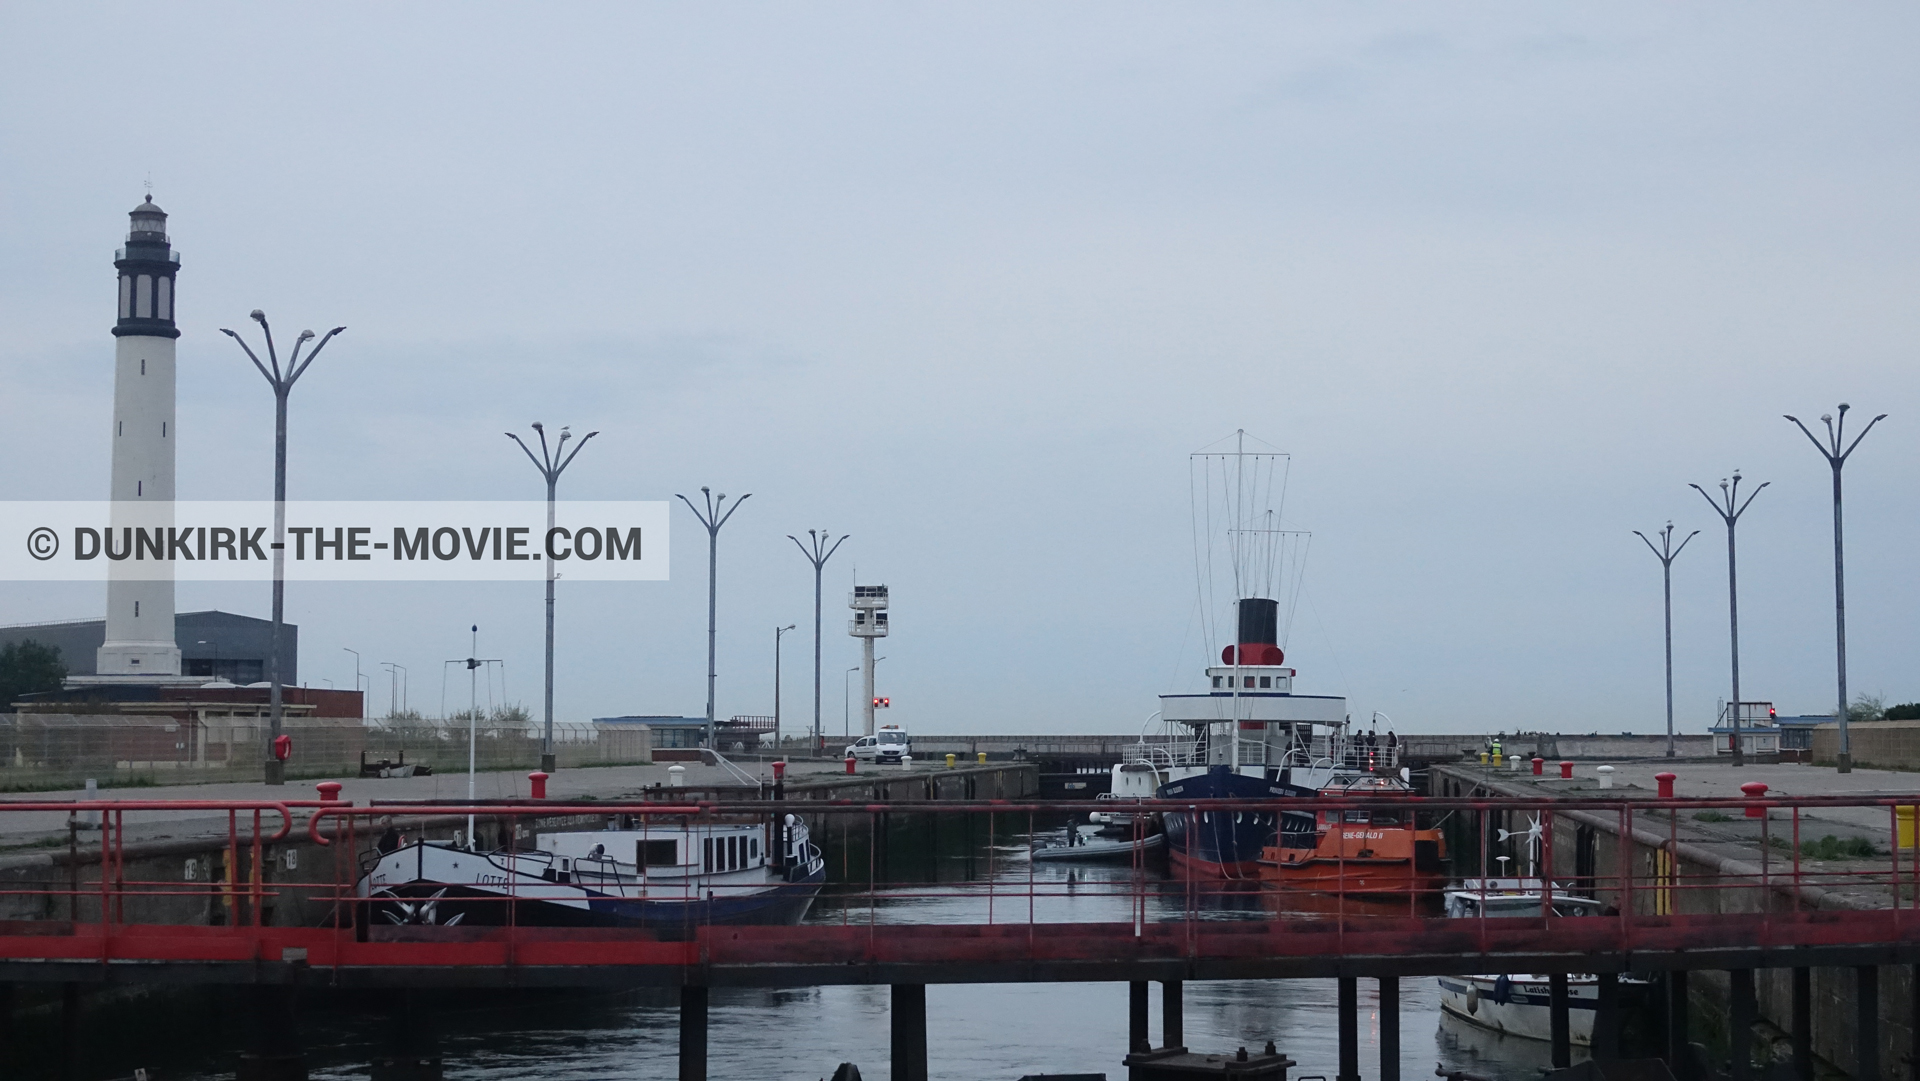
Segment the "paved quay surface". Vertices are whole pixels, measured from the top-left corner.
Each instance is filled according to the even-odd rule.
[[[1745,799],[1739,785],[1756,780],[1768,785],[1768,796],[1815,796],[1908,797],[1920,805],[1920,774],[1858,768],[1846,775],[1830,767],[1796,764],[1749,764],[1737,769],[1725,760],[1654,760],[1616,762],[1611,791],[1598,788],[1597,762],[1578,763],[1572,782],[1558,779],[1557,763],[1548,763],[1550,776],[1534,778],[1526,762],[1519,773],[1460,763],[1435,767],[1460,780],[1482,780],[1501,795],[1623,796],[1650,799],[1657,793],[1656,773],[1676,773],[1675,796],[1683,798]],[[1903,883],[1916,875],[1913,849],[1894,850],[1892,813],[1884,807],[1826,807],[1799,810],[1800,867],[1806,883],[1826,889],[1842,906],[1883,907],[1891,900],[1885,874],[1897,867]],[[1793,867],[1794,809],[1773,808],[1766,820],[1746,818],[1742,810],[1733,808],[1680,813],[1673,820],[1657,809],[1634,812],[1635,829],[1667,836],[1715,858],[1777,874],[1790,874]],[[1819,859],[1805,847],[1830,835],[1841,841],[1862,838],[1872,843],[1876,855]],[[1877,881],[1859,879],[1864,872]]]
[[[315,786],[328,779],[342,783],[341,798],[365,805],[368,800],[459,800],[467,797],[467,775],[463,772],[401,778],[370,778],[348,775],[297,780],[275,788],[256,781],[102,789],[98,798],[117,802],[266,801],[319,799]],[[670,764],[580,768],[559,770],[547,781],[548,799],[558,801],[588,797],[603,801],[635,795],[649,786],[666,783]],[[30,847],[50,837],[66,838],[68,813],[64,810],[6,811],[7,804],[84,800],[83,788],[50,792],[13,794],[0,799],[0,853]],[[226,834],[227,815],[203,810],[184,809],[128,812],[126,840],[157,840]],[[483,799],[529,797],[528,770],[480,772],[475,777],[474,796]],[[689,786],[734,784],[736,780],[723,768],[687,761],[685,780]],[[836,762],[793,762],[786,777],[796,779],[844,775],[844,766]],[[735,763],[747,773],[772,778],[764,763]],[[269,812],[264,819],[270,829],[278,829],[278,812]],[[243,819],[243,831],[250,827],[250,819]]]
[[[1867,797],[1920,795],[1920,774],[1858,768],[1846,775],[1830,767],[1793,763],[1749,764],[1737,769],[1724,760],[1633,760],[1614,763],[1613,789],[1649,797],[1657,791],[1656,773],[1676,773],[1675,796],[1685,798],[1743,799],[1740,784],[1757,781],[1768,785],[1768,796],[1854,796]],[[1547,777],[1533,778],[1529,763],[1523,762],[1520,772],[1486,769],[1483,774],[1489,779],[1545,793],[1599,795],[1596,768],[1605,762],[1577,763],[1573,782],[1559,780],[1557,762],[1546,762]],[[1886,811],[1872,808],[1823,808],[1801,812],[1803,824],[1808,818],[1886,835],[1891,827]],[[1452,770],[1482,772],[1478,766],[1450,764]],[[1790,820],[1790,811],[1776,810],[1774,821]]]

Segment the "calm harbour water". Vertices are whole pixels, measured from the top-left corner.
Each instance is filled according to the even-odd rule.
[[[464,1081],[536,1077],[549,1081],[673,1078],[677,1068],[677,996],[670,991],[495,999],[468,997],[443,1005],[439,1014],[447,1077]],[[1127,1027],[1127,987],[1110,984],[934,985],[927,989],[930,1073],[936,1081],[1014,1080],[1028,1073],[1100,1072],[1122,1079]],[[884,987],[825,987],[777,991],[716,989],[711,998],[710,1077],[816,1080],[829,1077],[840,1062],[853,1062],[870,1081],[889,1076],[889,990]],[[977,847],[960,875],[941,870],[940,878],[973,878],[980,893],[958,897],[901,885],[870,911],[866,903],[823,895],[808,922],[978,922],[986,918],[985,881],[1008,892],[993,899],[995,922],[1026,922],[1028,882],[1061,894],[1033,900],[1034,918],[1043,922],[1127,920],[1129,868],[1027,862],[1010,848],[997,849],[990,872]],[[1298,1063],[1292,1077],[1337,1074],[1337,1021],[1333,980],[1193,982],[1185,985],[1185,1043],[1203,1052],[1259,1051],[1269,1039]],[[1545,1043],[1497,1037],[1440,1014],[1438,988],[1432,978],[1407,978],[1401,984],[1401,1077],[1407,1081],[1433,1076],[1437,1065],[1502,1081],[1535,1081],[1548,1063]],[[306,1012],[302,1026],[314,1079],[364,1078],[378,1032],[376,1020],[324,1006]],[[153,1047],[145,1063],[166,1077],[231,1078],[231,1055],[201,1045],[198,1049]],[[1377,984],[1361,980],[1362,1076],[1378,1077]],[[1206,905],[1206,919],[1273,918],[1258,893]],[[1155,881],[1148,919],[1178,918],[1186,904],[1178,883]],[[1160,987],[1154,984],[1150,1032],[1159,1041]]]

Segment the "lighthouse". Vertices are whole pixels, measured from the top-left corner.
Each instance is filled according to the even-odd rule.
[[[167,215],[149,198],[133,210],[125,247],[116,251],[118,318],[112,332],[116,339],[110,498],[115,502],[115,529],[125,504],[171,503],[175,498],[175,437],[176,362],[175,279],[180,263],[166,232]],[[182,654],[175,641],[175,585],[170,572],[161,580],[142,580],[115,574],[129,564],[110,565],[104,643],[98,650],[96,672],[109,676],[179,676]]]

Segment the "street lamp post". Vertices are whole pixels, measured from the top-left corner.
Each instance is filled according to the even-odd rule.
[[[405,707],[404,691],[403,691],[407,668],[394,662],[380,662],[383,667],[388,669],[390,674],[390,716],[398,716]]]
[[[551,555],[551,537],[555,524],[555,509],[557,482],[565,469],[597,432],[589,432],[569,455],[565,453],[565,443],[572,438],[569,427],[563,426],[558,442],[550,451],[542,422],[535,421],[531,426],[539,435],[542,448],[541,455],[536,457],[516,433],[504,433],[519,446],[541,473],[547,484],[547,522],[548,534],[543,546],[547,552],[545,582],[545,664],[544,723],[540,770],[550,774],[555,772],[556,764],[553,743],[555,584],[554,560]]]
[[[356,693],[361,693],[362,676],[361,671],[361,656],[359,652],[348,647],[343,647],[343,651],[351,653],[355,656],[355,681],[354,685]],[[360,715],[364,718],[366,714],[366,707],[365,698],[363,697]],[[370,679],[368,688],[370,692]]]
[[[1744,502],[1738,502],[1738,486],[1742,478],[1739,471],[1735,469],[1730,482],[1724,478],[1720,483],[1721,496],[1718,502],[1696,483],[1689,485],[1702,495],[1726,524],[1728,549],[1730,635],[1732,698],[1729,708],[1732,719],[1732,765],[1736,768],[1744,767],[1743,735],[1740,714],[1739,660],[1737,606],[1737,580],[1735,534],[1737,521],[1754,499],[1771,482],[1764,482],[1752,491]]]
[[[1676,757],[1673,721],[1673,677],[1672,644],[1671,565],[1686,545],[1699,531],[1695,530],[1682,540],[1678,548],[1672,546],[1673,524],[1669,521],[1659,533],[1662,538],[1662,545],[1656,549],[1645,534],[1635,529],[1634,534],[1642,539],[1663,564],[1663,592],[1665,615],[1665,647],[1667,758]]]
[[[720,529],[751,493],[738,497],[731,509],[725,509],[726,496],[722,493],[716,497],[707,486],[700,489],[705,499],[705,513],[685,496],[677,493],[676,497],[686,503],[709,534],[710,541],[709,560],[709,596],[707,698],[705,746],[711,749],[715,746],[715,692],[716,680],[715,653],[717,601],[717,537]]]
[[[1847,459],[1863,438],[1886,414],[1877,415],[1842,451],[1845,415],[1851,406],[1843,402],[1838,405],[1839,416],[1837,425],[1831,414],[1820,417],[1827,427],[1828,441],[1824,444],[1796,418],[1790,415],[1784,417],[1797,425],[1828,461],[1832,474],[1837,683],[1838,697],[1836,714],[1839,748],[1837,759],[1838,773],[1851,773],[1851,763],[1847,684],[1842,509],[1842,469]]]
[[[863,670],[861,666],[855,666],[848,669],[843,676],[843,738],[850,738],[850,674]]]
[[[781,641],[783,634],[796,628],[794,624],[776,628],[775,672],[774,677],[774,744],[776,753],[778,753],[781,730]]]
[[[813,734],[816,754],[824,752],[824,739],[821,727],[821,683],[822,569],[837,549],[850,535],[844,535],[829,546],[826,542],[830,534],[825,530],[809,530],[810,543],[801,543],[794,535],[789,535],[813,566],[815,571],[814,676],[814,713]]]
[[[271,366],[261,364],[256,354],[238,334],[224,327],[220,330],[236,341],[272,387],[276,401],[276,433],[275,438],[273,571],[270,654],[268,661],[270,692],[270,723],[264,765],[264,782],[269,785],[285,785],[285,767],[271,751],[281,732],[283,719],[283,685],[279,666],[284,618],[284,557],[288,399],[293,386],[332,338],[347,328],[333,327],[301,361],[300,348],[315,336],[311,330],[302,330],[285,370],[278,361],[269,325],[263,312],[255,308],[249,316],[262,327]]]

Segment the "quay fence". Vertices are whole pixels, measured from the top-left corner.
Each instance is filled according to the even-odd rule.
[[[42,791],[80,787],[89,777],[108,787],[256,780],[262,776],[270,726],[265,716],[210,716],[196,717],[18,713],[0,716],[0,791]],[[288,769],[290,777],[353,776],[380,762],[430,767],[436,773],[465,772],[468,760],[469,726],[461,720],[285,717],[281,730],[293,740]],[[555,721],[553,742],[560,768],[651,763],[651,732],[643,726],[611,726]],[[475,761],[481,770],[537,768],[541,756],[540,724],[497,724],[483,719],[474,734]]]

